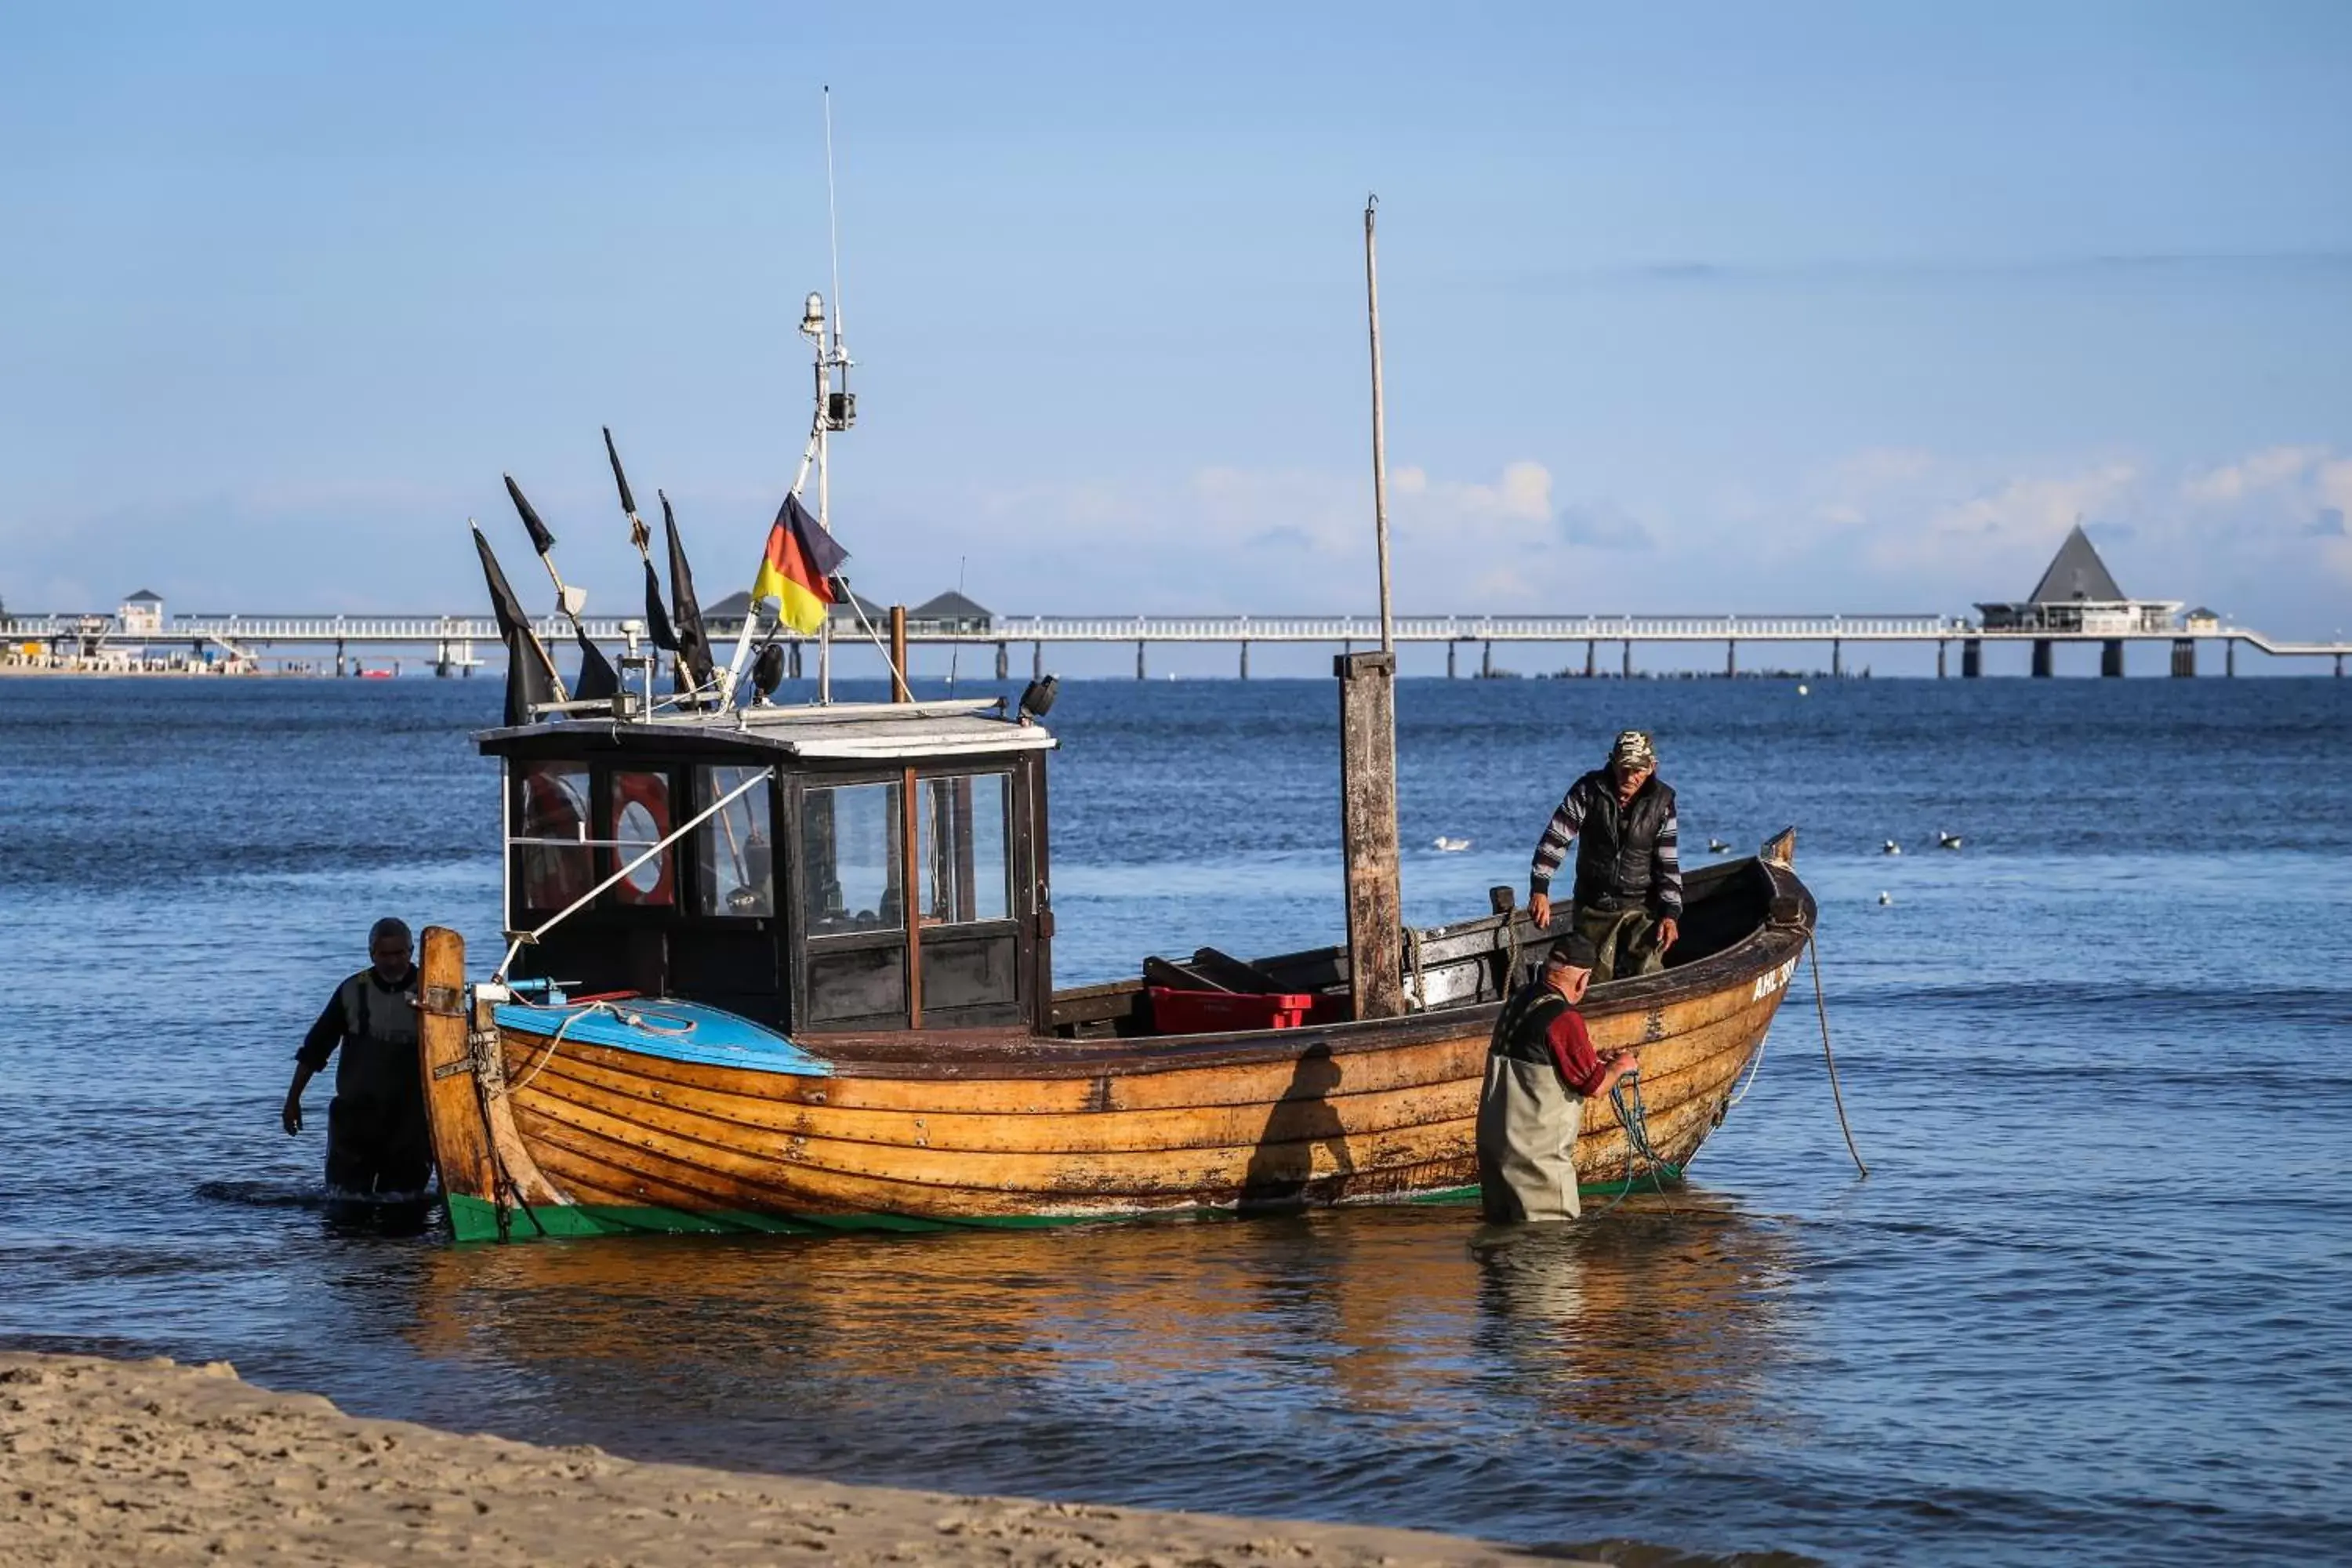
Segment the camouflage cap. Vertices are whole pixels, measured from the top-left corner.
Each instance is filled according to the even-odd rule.
[[[1631,768],[1654,769],[1655,765],[1655,753],[1652,736],[1646,731],[1629,730],[1620,733],[1613,743],[1610,759],[1612,763],[1623,764]]]

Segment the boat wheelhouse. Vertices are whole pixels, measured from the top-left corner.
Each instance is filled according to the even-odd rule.
[[[520,948],[510,977],[706,1004],[790,1035],[1014,1026],[1049,1031],[1052,978],[1043,754],[1056,743],[1043,726],[1007,719],[999,701],[750,709],[722,716],[670,714],[608,723],[544,722],[487,732],[478,742],[503,763],[507,810],[506,913],[511,932],[546,931]],[[666,843],[694,816],[700,825]]]

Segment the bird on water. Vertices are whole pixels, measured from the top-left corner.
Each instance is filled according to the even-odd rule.
[[[1708,848],[1711,853],[1719,854],[1728,853],[1732,847],[1718,837],[1710,837],[1708,843]]]
[[[1465,837],[1451,837],[1440,835],[1433,841],[1433,847],[1438,852],[1451,853],[1463,851],[1471,847],[1474,840]]]
[[[1939,847],[1948,850],[1959,850],[1962,847],[1962,839],[1959,835],[1946,833],[1938,828],[1937,835]]]
[[[1898,842],[1889,838],[1883,843],[1882,854],[1888,856],[1899,856],[1903,851]]]

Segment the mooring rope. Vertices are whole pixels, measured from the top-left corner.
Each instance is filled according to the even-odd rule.
[[[1827,1020],[1825,999],[1820,973],[1817,948],[1812,932],[1808,931],[1807,939],[1825,1061],[1838,1119],[1851,1155],[1861,1175],[1866,1178],[1870,1172],[1858,1152],[1843,1103]]]
[[[520,1079],[507,1086],[505,1093],[510,1098],[528,1086],[553,1058],[572,1024],[601,1012],[609,1012],[618,1018],[621,1015],[618,1008],[607,1002],[598,1001],[585,1004],[566,1014],[551,1037],[544,1052]]]

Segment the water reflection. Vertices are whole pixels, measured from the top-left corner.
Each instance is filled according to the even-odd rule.
[[[1579,1227],[1532,1227],[1496,1243],[1466,1208],[1328,1213],[1297,1218],[896,1237],[596,1242],[408,1253],[414,1348],[452,1374],[527,1387],[538,1434],[757,1468],[838,1469],[950,1487],[984,1487],[1016,1473],[1029,1490],[1151,1496],[1168,1480],[1168,1455],[1139,1436],[1182,1433],[1188,1464],[1244,1464],[1266,1443],[1296,1463],[1338,1462],[1358,1443],[1389,1450],[1423,1444],[1475,1465],[1528,1425],[1599,1442],[1685,1447],[1747,1416],[1749,1393],[1781,1346],[1773,1297],[1789,1274],[1784,1230],[1687,1192]],[[897,1430],[887,1438],[866,1424],[885,1411]]]

